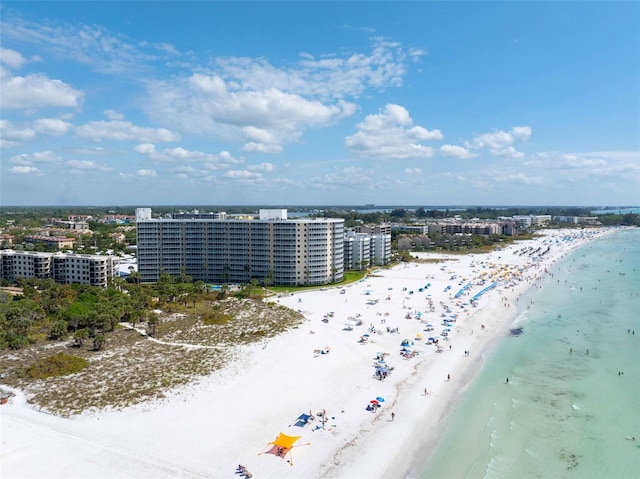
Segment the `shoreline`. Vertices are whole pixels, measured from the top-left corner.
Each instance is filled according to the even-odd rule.
[[[419,477],[427,460],[425,450],[433,449],[450,413],[525,306],[516,300],[527,294],[550,266],[586,242],[614,230],[551,230],[543,237],[507,247],[498,252],[460,256],[428,254],[449,259],[444,263],[399,265],[344,288],[299,293],[278,299],[278,303],[302,311],[306,319],[302,326],[261,344],[239,348],[238,359],[229,367],[171,394],[162,402],[141,404],[119,412],[98,412],[70,419],[46,417],[18,401],[2,406],[2,477],[33,477],[44,471],[48,477],[81,477],[89,472],[95,477],[177,477],[212,477],[240,477],[233,472],[240,463],[256,477]],[[481,286],[475,284],[460,300],[450,297],[461,287],[458,282],[475,282],[484,275],[499,274],[504,282],[478,299],[477,308],[469,305],[469,292],[477,293]],[[440,336],[440,322],[447,309],[457,317],[441,353],[423,343],[426,335]],[[565,237],[548,254],[528,265],[528,258],[512,253],[530,244],[541,245]],[[269,443],[280,433],[301,436],[285,459],[271,453]],[[386,364],[394,368],[384,381],[374,378],[373,361],[378,352],[386,352]],[[415,355],[407,360],[399,355],[401,340],[409,339]],[[382,407],[375,413],[364,410],[370,400],[383,396]],[[308,425],[296,426],[296,418],[304,413],[316,416]],[[38,465],[25,463],[24,456],[52,458]],[[317,413],[326,409],[327,423],[321,429]],[[424,332],[426,320],[436,327],[433,332]],[[121,461],[137,461],[123,472]],[[367,342],[357,342],[365,334],[369,334]],[[360,327],[351,318],[363,319]]]

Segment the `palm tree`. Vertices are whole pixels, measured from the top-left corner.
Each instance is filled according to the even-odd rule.
[[[97,351],[101,350],[106,341],[105,335],[103,334],[99,334],[97,335],[96,335],[93,341],[93,348],[96,352]]]
[[[156,327],[159,321],[159,317],[157,313],[153,312],[152,311],[149,315],[147,322],[149,327],[148,332],[149,336],[155,336],[156,332]]]
[[[85,341],[88,337],[88,333],[87,329],[82,328],[84,329],[79,329],[75,332],[74,337],[74,346],[78,347],[82,347]]]

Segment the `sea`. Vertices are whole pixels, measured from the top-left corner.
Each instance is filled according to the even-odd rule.
[[[520,334],[507,334],[486,358],[480,373],[469,385],[445,422],[438,444],[432,451],[423,451],[427,461],[418,477],[422,479],[441,478],[453,479],[602,478],[620,479],[640,477],[640,228],[622,229],[581,246],[556,263],[539,282],[517,301],[522,309],[511,330]]]

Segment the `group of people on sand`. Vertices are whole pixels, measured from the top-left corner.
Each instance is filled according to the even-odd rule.
[[[242,465],[238,465],[236,472],[236,473],[241,475],[248,479],[252,478],[253,476],[246,468],[246,467]]]

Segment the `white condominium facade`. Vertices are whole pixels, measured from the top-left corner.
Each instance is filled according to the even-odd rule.
[[[66,284],[87,284],[104,288],[108,286],[109,281],[116,277],[118,268],[118,258],[114,256],[59,253],[50,253],[7,250],[0,250],[0,278],[13,282],[20,278],[34,278],[45,279],[50,278],[59,283]]]
[[[391,255],[391,234],[369,234],[365,233],[349,232],[344,239],[344,258],[345,269],[359,270],[363,270],[373,265],[377,266],[386,264],[390,261]]]
[[[152,218],[150,208],[137,210],[137,248],[138,272],[142,283],[157,282],[162,272],[176,278],[183,273],[190,276],[195,281],[210,283],[249,283],[253,278],[261,282],[266,280],[275,285],[321,285],[343,280],[344,270],[343,250],[344,232],[344,219],[287,219],[284,210],[260,210],[260,219],[184,219]]]

